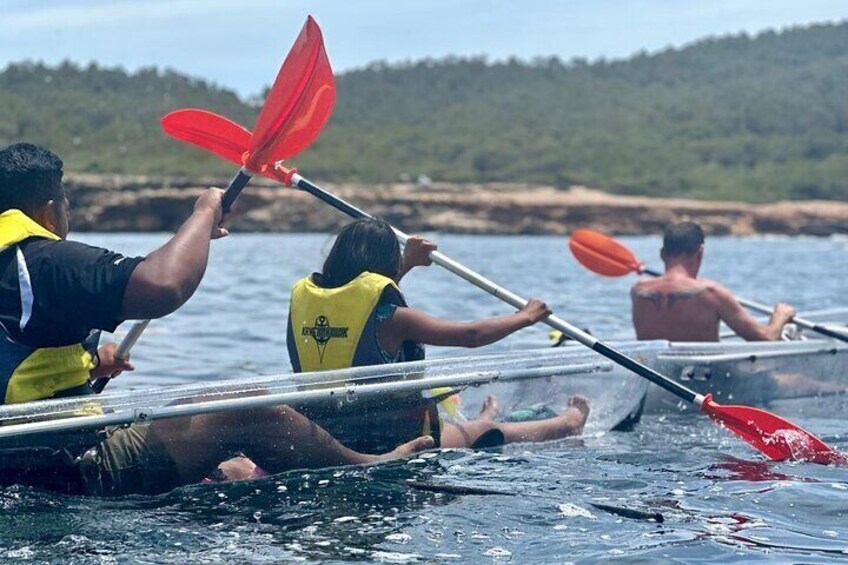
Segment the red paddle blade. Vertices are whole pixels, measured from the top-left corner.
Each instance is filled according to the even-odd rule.
[[[171,112],[162,119],[162,126],[167,134],[178,140],[187,142],[213,153],[239,166],[242,166],[243,156],[247,150],[251,133],[240,125],[222,116],[208,111],[195,109],[185,109]],[[268,167],[262,167],[262,175],[288,186],[291,180],[291,174],[297,170],[284,167],[278,163],[268,163]]]
[[[246,166],[259,173],[265,165],[281,160],[290,158],[304,149],[316,138],[331,115],[335,99],[335,86],[331,67],[325,50],[321,30],[311,15],[307,20],[278,74],[258,118],[250,143]]]
[[[579,229],[572,233],[569,242],[569,246],[576,259],[591,271],[605,276],[616,277],[640,271],[641,266],[631,251],[607,235],[588,229]]]
[[[806,461],[824,464],[848,464],[848,456],[830,447],[813,434],[786,420],[764,410],[743,406],[724,406],[714,403],[708,395],[701,408],[706,413],[713,419],[773,460],[780,461],[789,460]]]
[[[198,109],[184,109],[171,112],[162,118],[161,125],[166,134],[174,138],[194,145],[211,152],[241,167],[243,156],[249,144],[251,137],[250,132],[238,124],[214,113]]]

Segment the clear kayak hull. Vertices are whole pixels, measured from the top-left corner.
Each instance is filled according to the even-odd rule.
[[[0,452],[37,447],[80,447],[91,442],[104,427],[217,412],[246,410],[264,406],[318,404],[328,407],[355,404],[361,399],[368,399],[370,405],[382,401],[389,407],[399,394],[443,395],[446,390],[460,394],[459,410],[447,408],[451,403],[441,404],[443,418],[474,418],[488,394],[497,395],[504,413],[542,404],[555,411],[561,411],[575,393],[589,397],[592,409],[587,426],[588,431],[608,431],[629,418],[637,418],[649,384],[588,350],[568,348],[455,358],[315,373],[288,374],[123,392],[114,392],[93,396],[43,401],[0,407]],[[656,355],[667,348],[665,341],[629,344],[626,352],[647,364],[655,362]]]
[[[848,391],[848,344],[827,340],[808,340],[810,341],[749,343],[743,342],[699,343],[671,343],[667,350],[656,355],[654,368],[701,394],[711,393],[717,402],[725,404],[742,404],[761,407],[784,407],[783,415],[798,414],[815,415],[815,403],[794,401],[846,395]],[[693,409],[675,397],[658,388],[652,388],[649,392],[645,410],[649,412],[663,412]]]

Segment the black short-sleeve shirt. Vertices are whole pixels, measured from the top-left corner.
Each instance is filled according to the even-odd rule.
[[[144,258],[132,258],[100,248],[73,241],[31,238],[0,253],[0,321],[13,339],[33,347],[57,347],[82,342],[94,329],[113,331],[120,322],[119,315],[124,294],[132,272]],[[32,290],[33,303],[30,317],[22,332],[20,326],[22,307],[19,280],[21,276],[15,248],[22,250]]]

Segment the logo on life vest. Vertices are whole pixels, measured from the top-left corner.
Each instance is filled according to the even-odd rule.
[[[319,361],[323,364],[323,358],[326,347],[330,340],[334,338],[340,338],[347,339],[349,327],[332,327],[326,316],[321,315],[316,318],[314,326],[302,328],[302,336],[310,336],[315,340],[319,353]]]

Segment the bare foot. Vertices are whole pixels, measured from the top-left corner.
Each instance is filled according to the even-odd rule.
[[[581,413],[585,413],[587,417],[590,411],[590,406],[589,401],[587,397],[583,395],[573,395],[569,400],[569,406],[577,408]]]
[[[497,417],[499,413],[499,401],[493,396],[488,396],[484,402],[481,410],[478,419],[483,420],[494,421]]]
[[[589,399],[582,395],[574,395],[569,400],[569,407],[564,414],[572,417],[577,424],[573,435],[578,435],[582,433],[584,427],[590,412]]]
[[[392,451],[381,455],[368,455],[369,461],[365,462],[375,462],[408,457],[417,453],[435,448],[435,440],[430,436],[423,436],[402,444]]]

